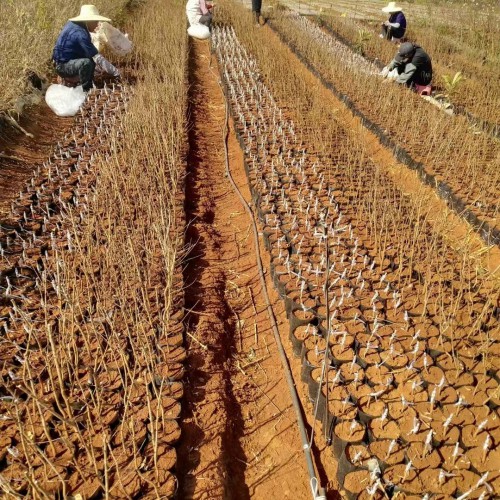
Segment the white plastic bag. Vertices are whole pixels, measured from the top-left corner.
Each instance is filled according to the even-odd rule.
[[[107,40],[106,39],[104,32],[98,28],[96,32],[91,32],[90,34],[92,43],[100,53]]]
[[[398,76],[398,72],[397,68],[395,68],[391,70],[389,70],[389,66],[386,66],[381,70],[380,75],[383,77],[392,80],[396,79]]]
[[[97,32],[100,44],[101,43],[105,42],[114,53],[121,56],[127,55],[132,49],[133,44],[129,39],[127,34],[124,34],[119,30],[107,22],[104,22],[99,25]]]
[[[210,31],[208,27],[202,24],[197,23],[199,24],[194,24],[189,27],[187,31],[189,36],[202,40],[208,39],[210,36]]]
[[[74,116],[79,110],[86,98],[86,94],[81,85],[74,88],[67,87],[59,84],[51,84],[46,91],[45,100],[46,102],[51,109],[56,115],[64,117]]]
[[[397,78],[399,74],[397,68],[392,69],[394,70],[389,71],[388,75],[387,76],[388,79],[392,79],[393,80],[397,79]]]

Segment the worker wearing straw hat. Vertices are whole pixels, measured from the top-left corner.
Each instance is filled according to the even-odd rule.
[[[70,19],[63,28],[56,43],[53,53],[53,58],[56,68],[56,72],[63,78],[71,78],[78,77],[84,91],[89,91],[92,87],[95,68],[95,63],[93,58],[98,52],[96,48],[92,43],[90,33],[96,29],[99,22],[110,22],[110,19],[100,15],[97,8],[93,5],[83,5],[78,16]]]
[[[396,4],[396,2],[390,2],[386,7],[382,8],[382,11],[389,14],[389,18],[382,25],[382,30],[380,37],[396,42],[401,40],[403,38],[406,31],[406,19],[401,7]]]

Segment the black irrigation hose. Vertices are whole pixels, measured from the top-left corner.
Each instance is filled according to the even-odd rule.
[[[286,353],[282,343],[274,313],[269,296],[260,254],[258,230],[254,214],[235,182],[230,171],[228,154],[229,118],[229,104],[222,83],[218,77],[218,82],[225,104],[225,119],[223,131],[223,136],[225,163],[226,174],[246,211],[251,219],[256,251],[256,260],[269,319],[271,323],[274,336],[289,389],[298,424],[309,477],[311,490],[314,500],[326,500],[325,490],[321,487],[318,479],[304,421],[302,414],[302,408]]]
[[[296,46],[291,42],[277,29],[272,20],[268,20],[267,24],[278,37],[321,83],[327,89],[333,93],[338,99],[342,101],[353,114],[360,119],[362,125],[375,134],[383,146],[391,150],[396,160],[417,172],[422,182],[435,190],[440,198],[444,200],[453,210],[473,227],[488,246],[494,244],[500,246],[500,230],[490,226],[487,222],[482,220],[468,208],[463,200],[455,194],[447,183],[437,179],[433,174],[429,174],[422,163],[414,160],[406,150],[400,146],[383,131],[382,127],[375,123],[364,115],[347,95],[341,92],[330,82],[325,79],[302,54]]]
[[[453,111],[457,114],[465,116],[471,125],[478,126],[482,132],[486,133],[496,139],[500,139],[500,125],[482,119],[471,114],[464,106],[453,104]],[[303,17],[312,18],[314,23],[324,29],[331,35],[341,43],[346,46],[354,52],[359,53],[356,49],[353,43],[336,31],[329,24],[319,24],[316,20],[316,16],[312,15],[305,15]],[[380,59],[371,57],[364,54],[360,54],[362,57],[376,66],[381,70],[385,65]]]

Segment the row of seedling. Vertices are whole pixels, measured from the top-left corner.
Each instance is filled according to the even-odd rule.
[[[294,132],[301,137],[307,136],[307,149],[312,163],[319,162],[326,168],[326,176],[335,179],[333,192],[345,215],[356,229],[358,238],[370,252],[375,251],[381,262],[389,261],[393,271],[386,273],[390,280],[397,283],[400,290],[410,286],[419,290],[407,290],[405,294],[406,307],[411,315],[427,309],[443,333],[450,337],[463,337],[475,344],[487,344],[491,338],[489,331],[494,327],[498,317],[494,312],[493,302],[487,297],[498,295],[498,289],[483,270],[477,271],[475,259],[460,257],[476,252],[464,238],[458,248],[452,247],[442,234],[450,229],[450,220],[446,210],[439,214],[429,208],[432,193],[410,197],[394,182],[382,166],[369,160],[363,142],[354,131],[348,131],[339,119],[337,110],[324,105],[324,94],[311,92],[310,88],[316,85],[313,78],[305,78],[300,64],[293,64],[288,48],[273,38],[270,44],[261,44],[265,36],[259,32],[250,35],[245,29],[240,12],[224,12],[230,23],[240,30],[239,35],[256,55],[274,95],[278,99],[284,116],[293,116],[299,124]],[[498,370],[498,364],[489,348],[480,350],[488,357],[485,367],[493,363]]]
[[[131,321],[147,312],[142,310],[122,310],[111,295],[106,311],[96,304],[98,298],[88,276],[77,269],[85,267],[89,247],[102,245],[104,262],[107,242],[97,226],[89,242],[79,235],[83,227],[93,227],[96,215],[96,184],[101,162],[108,161],[120,139],[122,116],[129,97],[128,88],[119,86],[92,92],[72,130],[58,146],[54,155],[35,171],[35,175],[13,204],[11,216],[3,228],[2,259],[8,309],[3,319],[0,355],[2,360],[1,415],[3,461],[0,468],[2,490],[8,495],[46,498],[80,493],[91,499],[103,492],[114,498],[132,498],[147,488],[170,493],[175,490],[175,479],[170,470],[175,466],[176,456],[173,446],[181,432],[176,421],[180,413],[184,351],[182,344],[182,318],[173,318],[166,333],[166,324],[145,325],[144,331],[130,335]],[[89,263],[97,276],[101,271],[101,260]]]
[[[348,257],[342,254],[346,249],[336,244],[333,236],[331,242],[332,254],[340,247],[339,262],[335,263],[337,275],[332,278],[333,284],[340,283],[341,287],[340,292],[341,296],[333,299],[346,308],[353,300],[357,300],[355,291],[358,287],[362,291],[371,291],[371,295],[362,305],[365,316],[372,316],[368,319],[374,320],[374,328],[377,329],[377,321],[389,320],[394,322],[401,308],[406,309],[410,317],[422,315],[424,301],[418,301],[418,293],[413,290],[405,292],[403,297],[398,291],[392,289],[388,281],[393,280],[402,282],[393,268],[394,264],[386,262],[384,257],[381,273],[378,265],[375,270],[375,263],[371,262],[366,248],[367,240],[365,234],[360,234],[351,245],[347,245]],[[285,191],[287,195],[298,202],[298,209],[296,214],[291,217],[290,224],[299,226],[303,225],[307,230],[311,218],[318,214],[319,199],[312,190],[308,188],[309,184],[304,184],[304,178],[300,177],[296,182],[290,183],[287,177],[292,168],[296,168],[299,175],[304,161],[303,145],[299,145],[302,151],[300,159],[291,158],[292,152],[291,148],[284,152],[290,139],[280,136],[281,145],[278,149],[273,146],[270,150],[276,149],[279,158],[287,157],[291,162],[291,169],[285,165],[285,184],[278,189],[272,186],[269,191],[259,202],[260,211],[280,210],[280,203],[284,203],[283,208],[289,217],[292,212],[293,205],[283,198]],[[313,272],[317,281],[322,274],[317,265],[309,264],[307,259],[291,255],[285,265],[288,269],[296,259],[301,265],[304,261],[307,265],[304,276]],[[278,256],[286,256],[290,251],[287,238],[272,236],[272,227],[268,234],[280,244],[277,250]],[[309,253],[316,248],[309,242],[305,243],[302,235],[291,242],[298,248],[303,256]],[[344,203],[344,217],[359,228],[359,222],[353,219],[356,215],[356,210],[349,207],[350,203]],[[242,124],[242,132],[250,139],[255,131],[250,118]],[[449,277],[441,272],[446,280],[456,280],[465,275],[464,270],[459,268],[456,275],[451,273]],[[272,139],[268,142],[273,145],[277,136],[287,128],[278,123],[277,130],[271,134]],[[348,308],[343,312],[343,316],[361,315],[361,311],[352,308]],[[330,187],[325,194],[333,205],[337,206],[333,194],[337,192]],[[352,287],[342,287],[342,280],[348,275],[353,279]],[[274,126],[282,115],[281,111],[273,111],[271,121]],[[276,166],[271,164],[271,181],[275,183],[278,177]],[[425,304],[429,306],[441,299],[432,296],[425,298]],[[478,294],[485,293],[481,290],[473,288],[472,281],[468,293]],[[324,302],[324,295],[315,293],[314,302]],[[260,102],[264,97],[249,96],[248,102]],[[277,197],[276,207],[272,209],[269,200],[270,196]],[[259,117],[259,129],[266,130],[266,123]],[[316,189],[321,188],[325,183],[324,179],[319,179],[316,185]],[[277,216],[271,213],[269,217],[272,225],[277,225],[274,220]],[[301,289],[303,297],[309,291],[301,283]],[[335,181],[343,184],[345,180],[338,174]],[[313,173],[318,171],[318,166],[315,161],[312,166]],[[236,109],[236,113],[244,117],[245,110]],[[290,128],[291,141],[295,135],[293,127]],[[362,169],[357,169],[355,175],[363,175]],[[372,290],[370,285],[373,281],[377,290]],[[415,279],[410,273],[410,283],[414,283]],[[384,311],[377,311],[381,305],[385,306]],[[398,261],[397,266],[405,265],[405,262]],[[436,287],[444,287],[442,283],[437,282]],[[367,274],[371,278],[368,283],[365,278]],[[324,259],[324,255],[320,254],[319,259]],[[258,182],[268,182],[264,179]],[[367,177],[366,182],[371,182]],[[351,228],[348,233],[353,233]],[[447,259],[447,254],[442,256]],[[249,106],[246,102],[243,106]],[[251,161],[256,162],[255,157]],[[375,281],[379,277],[379,283]]]
[[[304,379],[310,384],[311,397],[328,439],[332,439],[335,455],[341,460],[347,442],[368,449],[372,443],[394,441],[389,450],[390,458],[398,443],[400,463],[406,468],[417,445],[412,445],[413,440],[422,444],[421,456],[438,452],[457,436],[457,415],[470,407],[487,409],[479,416],[486,422],[474,438],[460,441],[465,454],[479,447],[485,449],[479,460],[483,468],[491,467],[490,453],[498,427],[498,411],[495,401],[499,378],[483,375],[473,359],[469,364],[474,379],[457,392],[447,380],[465,372],[465,367],[446,370],[449,347],[437,328],[423,311],[411,311],[404,293],[389,277],[394,273],[390,264],[373,257],[356,233],[352,217],[346,217],[323,163],[310,157],[293,123],[287,120],[261,79],[255,62],[240,45],[232,29],[224,26],[215,30],[213,40],[239,136],[246,154],[246,167],[263,230],[266,245],[272,256],[271,268],[276,285],[286,304],[294,347],[302,355]],[[394,491],[393,470],[389,470],[373,455],[374,470],[363,470],[368,476],[354,483],[359,490],[353,492],[349,473],[358,471],[342,469],[339,478],[353,495],[370,493],[382,488],[386,493]],[[432,492],[431,476],[436,475],[457,495],[466,495],[470,474],[462,481],[440,473],[439,464],[421,461],[422,477],[419,493]],[[442,379],[432,385],[423,378],[434,368],[444,371]],[[410,412],[414,412],[413,427],[402,430],[402,423]],[[413,463],[408,469],[420,475],[420,470]],[[407,476],[399,490],[410,486]],[[470,395],[470,390],[480,395],[476,400]],[[321,384],[318,373],[327,374]]]

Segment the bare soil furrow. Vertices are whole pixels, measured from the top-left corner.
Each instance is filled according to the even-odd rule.
[[[190,82],[189,106],[190,123],[185,204],[187,223],[186,244],[190,249],[184,275],[186,285],[185,302],[187,310],[186,329],[191,339],[188,362],[188,384],[186,394],[186,415],[184,421],[183,453],[180,459],[181,491],[186,497],[203,498],[246,498],[243,474],[244,466],[234,458],[243,456],[239,442],[242,428],[241,410],[234,397],[231,379],[232,367],[231,361],[235,350],[235,325],[227,298],[228,278],[223,261],[224,243],[219,230],[220,216],[218,203],[224,188],[219,181],[224,169],[221,147],[224,110],[220,97],[213,95],[213,76],[209,70],[205,44],[195,42],[191,45],[189,66]],[[212,80],[212,86],[207,86],[207,80]]]

